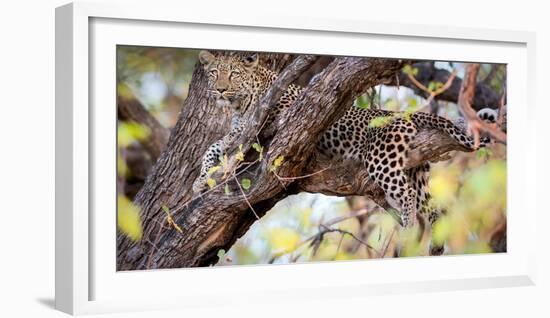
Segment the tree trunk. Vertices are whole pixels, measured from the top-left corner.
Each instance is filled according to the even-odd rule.
[[[321,73],[314,77],[293,106],[276,121],[274,131],[268,135],[259,135],[264,147],[264,159],[240,172],[236,179],[248,178],[253,181],[250,189],[244,190],[232,180],[226,182],[232,194],[225,194],[222,186],[192,199],[191,185],[199,173],[202,155],[210,144],[222,137],[227,130],[230,115],[208,105],[205,91],[206,77],[201,68],[196,67],[187,99],[166,147],[135,200],[140,208],[144,231],[142,241],[135,243],[119,233],[117,266],[118,270],[204,266],[217,262],[217,252],[221,249],[228,250],[239,237],[246,233],[251,224],[264,215],[277,202],[289,195],[304,191],[337,195],[365,195],[371,197],[383,207],[387,207],[382,190],[369,181],[360,164],[334,162],[315,153],[315,144],[325,130],[343,115],[353,102],[354,98],[375,85],[391,82],[407,61],[371,58],[352,58],[340,57],[334,59]],[[434,130],[426,130],[421,132],[414,142],[408,164],[413,166],[429,160],[439,160],[452,150],[465,150],[446,135]],[[243,134],[242,139],[250,141],[260,132],[249,127]],[[250,127],[259,127],[264,109],[259,109]],[[163,206],[168,207],[171,216],[182,232],[168,222]],[[271,88],[265,96],[277,96],[274,90],[286,87],[288,81]],[[248,157],[257,157],[257,153],[246,145],[243,149]],[[273,161],[281,156],[285,157],[282,163],[273,173]],[[297,78],[306,68],[295,68],[289,79]],[[294,178],[308,174],[313,174],[308,178]],[[295,62],[286,69],[291,73]],[[238,148],[238,143],[229,148]],[[263,97],[260,104],[267,101]]]

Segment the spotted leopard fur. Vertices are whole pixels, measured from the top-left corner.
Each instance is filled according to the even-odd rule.
[[[437,129],[448,134],[467,149],[474,150],[474,140],[447,119],[431,114],[420,112],[410,114],[381,110],[362,109],[355,107],[350,107],[346,114],[325,132],[317,145],[319,151],[329,156],[362,162],[368,172],[369,178],[384,190],[388,203],[400,213],[402,226],[407,227],[414,223],[417,217],[417,212],[431,225],[440,217],[441,211],[431,206],[428,185],[430,167],[428,163],[411,169],[406,169],[407,154],[412,141],[420,129],[425,128]],[[209,169],[216,165],[225,148],[242,132],[245,124],[242,120],[243,114],[258,101],[276,78],[278,74],[258,65],[258,57],[255,53],[243,59],[232,55],[221,55],[217,57],[206,51],[200,51],[199,59],[208,74],[208,94],[217,106],[230,108],[233,114],[231,129],[228,135],[211,145],[204,156],[200,174],[193,185],[193,191],[197,193],[205,190]],[[268,117],[270,121],[293,104],[303,89],[295,85],[290,85]],[[430,254],[435,255],[443,253],[443,246],[432,246]],[[373,125],[374,120],[380,121],[381,117],[383,124]]]

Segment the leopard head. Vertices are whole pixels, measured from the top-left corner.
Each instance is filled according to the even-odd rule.
[[[201,51],[199,54],[199,61],[203,66],[208,76],[208,85],[207,87],[209,98],[213,99],[218,107],[230,107],[231,110],[241,113],[245,111],[252,100],[255,93],[254,80],[254,73],[258,65],[258,54],[251,54],[243,58],[232,55],[221,55],[216,57],[211,53],[207,51]]]

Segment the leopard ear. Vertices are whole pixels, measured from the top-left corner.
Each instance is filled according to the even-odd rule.
[[[211,53],[205,50],[201,50],[203,51],[200,51],[198,57],[201,64],[204,65],[205,68],[209,66],[215,59],[215,56]]]
[[[257,53],[254,53],[247,56],[243,59],[243,63],[245,67],[249,70],[253,70],[258,64],[259,60],[258,55]]]

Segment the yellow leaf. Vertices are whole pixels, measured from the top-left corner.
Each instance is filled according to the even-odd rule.
[[[210,178],[208,178],[207,181],[208,186],[211,188],[214,188],[212,187],[216,186],[216,181],[214,179]]]
[[[139,208],[135,205],[126,197],[120,194],[117,201],[118,209],[118,214],[117,221],[120,231],[130,238],[135,241],[139,241],[142,237],[143,232],[140,217],[140,213]]]
[[[334,258],[334,260],[350,260],[354,259],[353,255],[344,251],[340,250],[336,255]]]
[[[207,173],[209,175],[211,175],[220,169],[221,169],[221,166],[215,166],[211,168],[210,168]]]
[[[278,167],[281,166],[281,165],[284,160],[284,156],[279,156],[274,160],[273,165],[274,167]]]
[[[168,224],[173,227],[174,227],[174,229],[180,233],[183,233],[182,229],[179,226],[173,219],[171,216],[168,216],[167,219]]]
[[[120,122],[117,129],[117,139],[119,147],[126,147],[135,141],[144,141],[150,136],[151,132],[147,126],[139,124],[135,122],[129,121],[131,122]]]
[[[122,157],[120,153],[121,152],[118,152],[117,159],[117,167],[118,175],[122,177],[128,177],[129,175],[129,171],[128,167]]]
[[[290,253],[296,249],[300,240],[300,236],[297,232],[293,230],[288,228],[279,227],[269,230],[268,237],[272,247],[274,253]]]
[[[169,208],[165,205],[163,205],[162,208],[163,210],[167,215],[166,219],[168,224],[176,229],[179,233],[183,233],[182,229],[179,226],[174,220],[172,217],[172,216],[169,211]]]
[[[126,83],[120,83],[120,81],[117,85],[117,94],[118,96],[128,100],[134,99],[134,95],[130,88]]]

